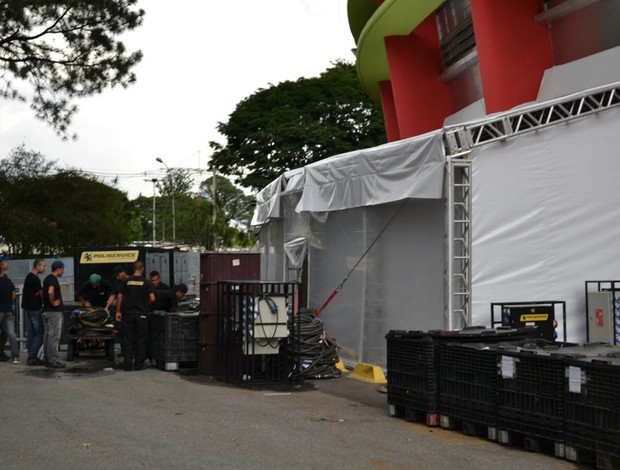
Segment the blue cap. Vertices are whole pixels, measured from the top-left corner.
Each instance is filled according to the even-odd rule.
[[[54,271],[58,269],[64,268],[65,266],[62,260],[56,260],[52,263],[51,268],[51,270]]]

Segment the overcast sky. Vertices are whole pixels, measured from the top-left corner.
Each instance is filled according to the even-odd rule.
[[[354,60],[351,50],[355,46],[348,27],[345,0],[247,0],[225,1],[185,0],[141,0],[140,5],[146,12],[143,26],[123,39],[129,49],[142,49],[145,57],[136,69],[137,83],[126,89],[106,90],[103,94],[77,102],[80,109],[70,130],[78,135],[78,141],[63,141],[44,123],[36,120],[26,104],[7,101],[0,102],[0,158],[6,157],[10,150],[23,143],[27,148],[41,152],[46,158],[59,161],[60,165],[75,167],[107,177],[119,175],[119,188],[133,198],[140,194],[152,197],[153,185],[143,180],[162,176],[165,170],[155,159],[160,156],[169,167],[205,169],[208,163],[210,140],[222,140],[215,128],[218,122],[225,122],[237,103],[257,90],[287,80],[320,75],[336,59]]]

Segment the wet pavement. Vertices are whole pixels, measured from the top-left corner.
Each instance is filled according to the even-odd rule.
[[[0,363],[1,409],[0,469],[67,469],[75,467],[94,469],[122,468],[229,469],[441,469],[446,468],[523,470],[584,468],[548,455],[528,452],[450,431],[409,422],[388,416],[387,397],[378,386],[348,378],[307,382],[301,387],[274,387],[254,390],[228,385],[201,374],[162,371],[155,368],[128,373],[97,355],[85,355],[61,370]]]

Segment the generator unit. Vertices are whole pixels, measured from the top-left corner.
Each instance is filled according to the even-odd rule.
[[[551,341],[558,339],[558,317],[562,318],[563,341],[566,341],[566,330],[565,326],[566,318],[566,306],[564,301],[537,301],[533,302],[503,302],[491,304],[491,317],[492,327],[501,325],[513,328],[536,327],[534,336]]]

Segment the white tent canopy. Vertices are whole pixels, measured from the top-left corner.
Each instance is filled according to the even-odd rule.
[[[297,207],[298,212],[308,211],[313,212],[332,211],[384,204],[413,198],[432,199],[441,199],[443,195],[444,150],[442,138],[443,133],[439,131],[429,134],[386,144],[378,147],[346,153],[305,166],[305,180],[301,199]]]
[[[432,133],[382,145],[374,148],[359,150],[331,157],[285,173],[260,191],[257,196],[257,205],[252,222],[252,226],[259,226],[274,218],[280,218],[281,194],[301,191],[301,198],[296,208],[297,212],[325,212],[377,205],[409,199],[441,199],[443,195],[443,177],[445,157],[441,130]]]

